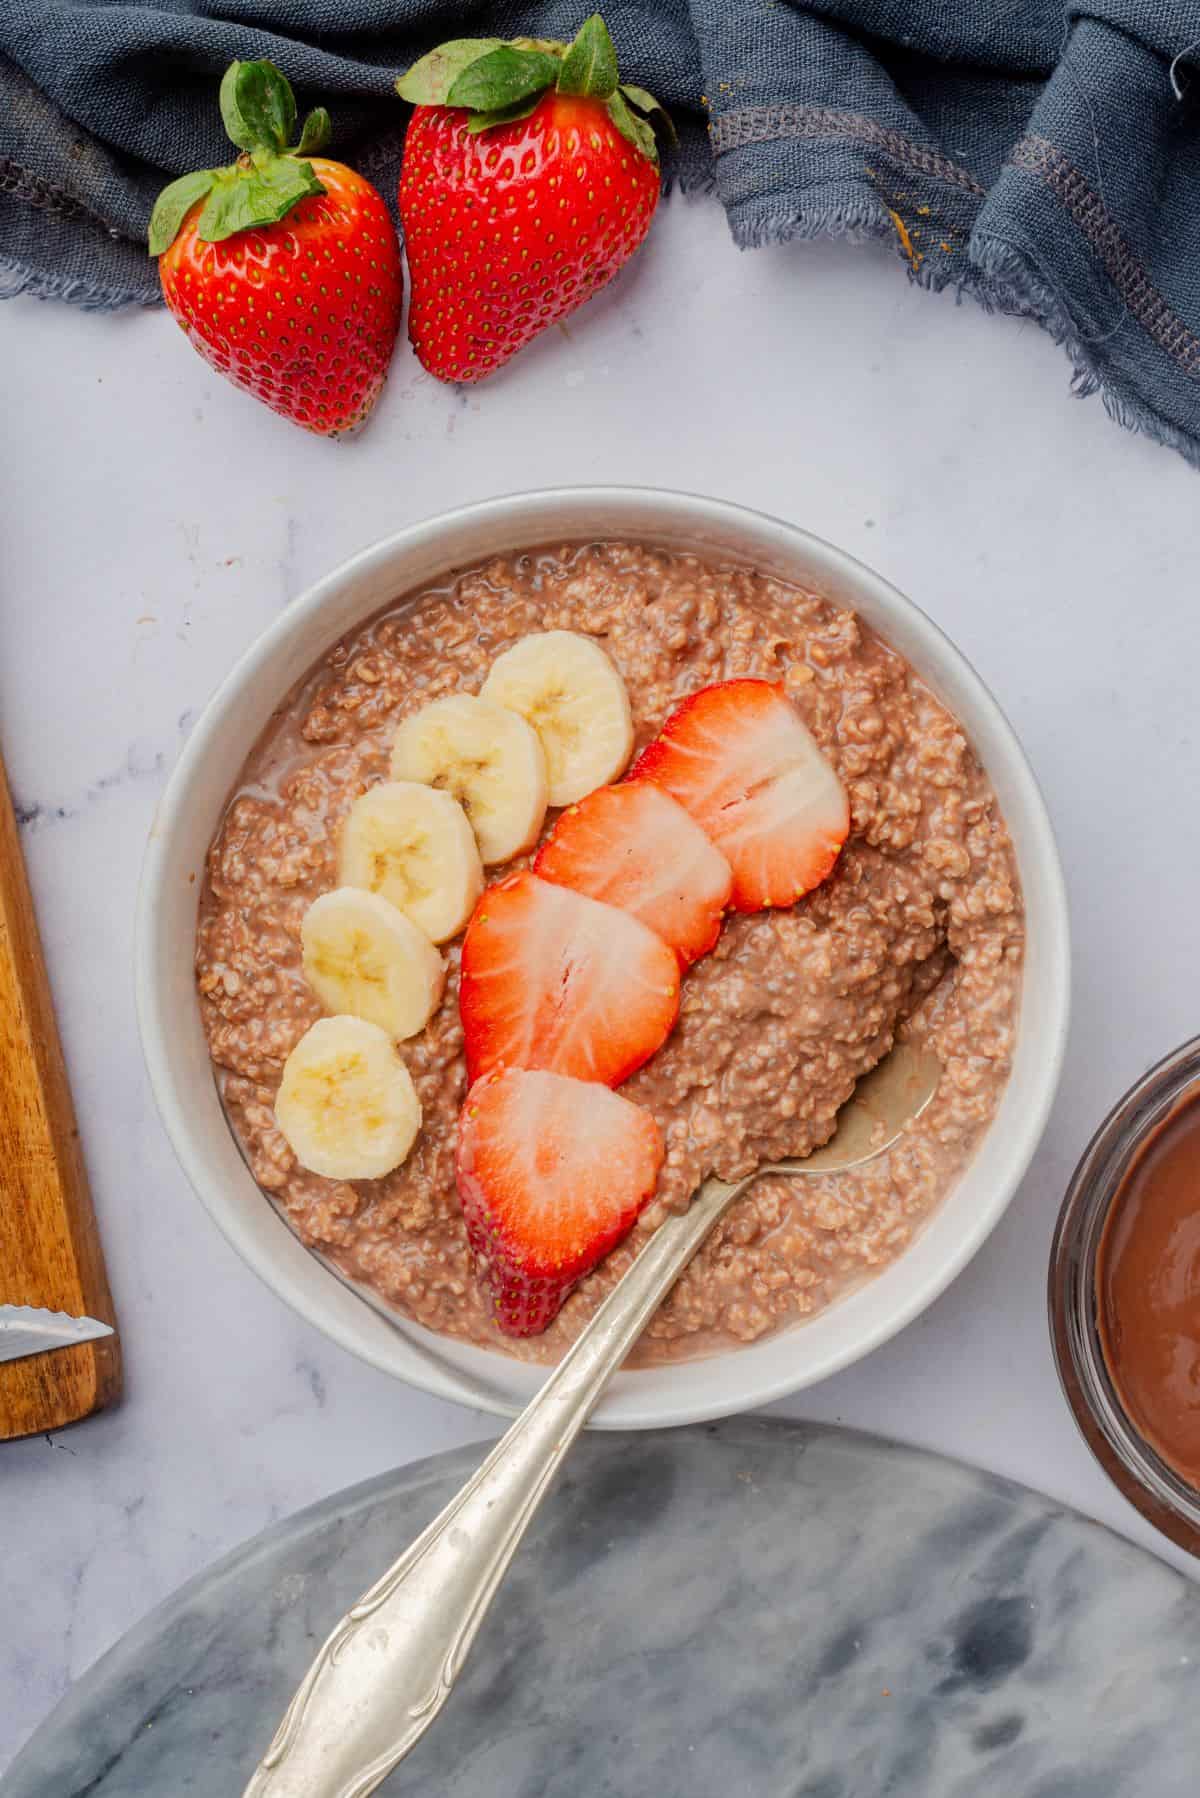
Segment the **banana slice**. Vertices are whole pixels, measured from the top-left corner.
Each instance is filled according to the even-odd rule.
[[[376,1179],[392,1171],[406,1159],[422,1122],[421,1106],[408,1071],[384,1030],[358,1017],[337,1016],[317,1020],[305,1034],[287,1059],[275,1105],[276,1123],[302,1167],[314,1173],[339,1180]]]
[[[341,885],[379,894],[404,914],[434,943],[444,942],[458,933],[465,925],[483,889],[483,871],[473,830],[462,807],[450,793],[410,780],[397,780],[368,789],[352,806],[343,829],[340,860]]]
[[[393,744],[391,770],[394,780],[423,782],[451,793],[467,813],[484,864],[499,864],[533,846],[540,833],[548,801],[545,757],[536,731],[514,711],[469,694],[454,694],[432,702],[399,724]]]
[[[622,676],[596,641],[572,632],[557,630],[525,637],[497,658],[481,690],[483,697],[521,714],[538,733],[546,756],[549,779],[549,805],[559,807],[576,802],[595,789],[614,780],[626,767],[634,746],[630,704]]]
[[[301,927],[303,971],[313,991],[329,1012],[347,1014],[378,1026],[393,1040],[411,1037],[422,1029],[440,1001],[445,979],[444,961],[426,934],[380,895],[342,886],[317,898],[306,912]]]

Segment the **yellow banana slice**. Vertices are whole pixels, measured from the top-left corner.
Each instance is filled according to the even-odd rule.
[[[404,778],[370,788],[353,804],[344,824],[340,858],[341,884],[379,894],[402,912],[435,944],[454,937],[465,925],[483,889],[483,870],[474,834],[463,808],[450,793]]]
[[[350,1015],[378,1026],[394,1041],[411,1037],[422,1029],[440,1001],[446,972],[441,955],[424,933],[381,895],[341,886],[312,902],[301,924],[303,970],[313,991],[329,1013]]]
[[[423,1114],[411,1077],[386,1032],[358,1017],[338,1016],[321,1019],[311,1026],[287,1059],[275,1105],[276,1123],[301,1165],[313,1173],[339,1180],[378,1179],[398,1167],[408,1155],[419,1130]]]
[[[481,859],[488,866],[503,862],[533,846],[540,833],[547,805],[547,772],[541,743],[534,729],[514,711],[469,694],[453,694],[434,701],[400,723],[395,736],[391,762],[393,780],[423,782],[452,794],[464,809],[477,841]]]
[[[549,780],[549,804],[555,808],[571,804],[618,777],[629,763],[634,737],[630,705],[623,678],[605,651],[593,639],[573,632],[556,630],[527,636],[497,658],[481,690],[483,697],[519,713],[536,730],[545,753]]]

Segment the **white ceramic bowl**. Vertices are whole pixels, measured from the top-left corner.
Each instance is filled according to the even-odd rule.
[[[206,1047],[193,980],[194,931],[205,852],[246,757],[277,703],[339,637],[394,599],[484,558],[550,542],[627,538],[748,564],[853,607],[907,659],[964,725],[995,787],[1015,844],[1028,918],[1028,948],[1015,1061],[996,1117],[964,1175],[906,1252],[873,1281],[789,1332],[702,1361],[620,1373],[611,1383],[593,1419],[603,1427],[656,1427],[712,1418],[763,1404],[824,1378],[882,1344],[933,1301],[976,1252],[1005,1210],[1041,1136],[1059,1077],[1068,1021],[1069,932],[1065,893],[1052,831],[1035,779],[1001,710],[961,655],[920,611],[872,572],[835,548],[781,521],[710,499],[635,488],[574,488],[512,496],[452,512],[413,526],[361,552],[300,596],[239,661],[193,729],[167,787],[148,846],[140,895],[137,940],[137,997],[144,1050],[158,1107],[182,1166],[209,1213],[242,1256],[278,1295],[343,1346],[377,1367],[435,1394],[503,1415],[518,1409],[544,1374],[499,1354],[452,1342],[386,1313],[336,1275],[299,1241],[254,1183],[222,1114]]]

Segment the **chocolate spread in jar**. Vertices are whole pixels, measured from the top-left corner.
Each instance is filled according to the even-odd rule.
[[[1181,1478],[1200,1491],[1200,1086],[1184,1096],[1138,1148],[1110,1206],[1097,1257],[1096,1281],[1099,1334],[1106,1364],[1122,1408],[1144,1439]]]

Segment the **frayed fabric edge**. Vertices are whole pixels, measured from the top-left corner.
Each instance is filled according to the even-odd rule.
[[[969,256],[955,271],[925,263],[916,268],[896,237],[890,217],[876,202],[864,201],[816,206],[784,205],[772,207],[749,220],[731,219],[734,239],[740,249],[752,249],[789,241],[837,238],[852,242],[880,239],[890,240],[911,282],[930,292],[953,291],[957,300],[968,296],[986,310],[1034,319],[1066,353],[1072,369],[1071,389],[1078,398],[1099,394],[1106,412],[1115,422],[1179,453],[1190,465],[1200,468],[1200,439],[1170,421],[1127,388],[1091,352],[1067,307],[1013,245],[993,236],[973,236]]]
[[[877,202],[862,201],[814,206],[795,204],[776,204],[749,220],[742,219],[735,208],[730,221],[734,241],[740,249],[753,249],[794,240],[810,240],[822,237],[843,238],[853,242],[887,235],[892,231],[886,214]]]
[[[664,198],[677,192],[686,197],[709,195],[716,190],[716,162],[706,135],[700,127],[685,124],[678,139],[672,146],[664,147],[661,163],[661,191]]]
[[[971,257],[990,281],[1006,286],[1067,354],[1072,368],[1072,390],[1080,399],[1099,393],[1106,412],[1115,422],[1177,452],[1192,466],[1200,469],[1200,438],[1170,421],[1112,376],[1111,368],[1094,355],[1066,304],[1015,246],[996,236],[982,235],[972,240]]]
[[[162,304],[161,296],[127,289],[111,289],[80,277],[70,277],[39,271],[7,258],[0,257],[0,301],[25,296],[39,299],[60,301],[75,305],[86,311],[110,312],[132,306],[151,308]]]
[[[663,167],[661,193],[664,199],[676,193],[687,199],[710,196],[715,193],[717,185],[715,171],[712,167],[674,167],[667,164]]]
[[[795,205],[777,206],[750,221],[731,219],[734,241],[740,249],[750,250],[790,241],[835,238],[851,243],[881,240],[890,243],[910,282],[926,291],[938,293],[949,290],[959,299],[968,294],[988,312],[1025,313],[1030,309],[1017,296],[966,260],[954,268],[925,258],[916,265],[899,238],[890,213],[876,202],[864,200],[816,207]]]

